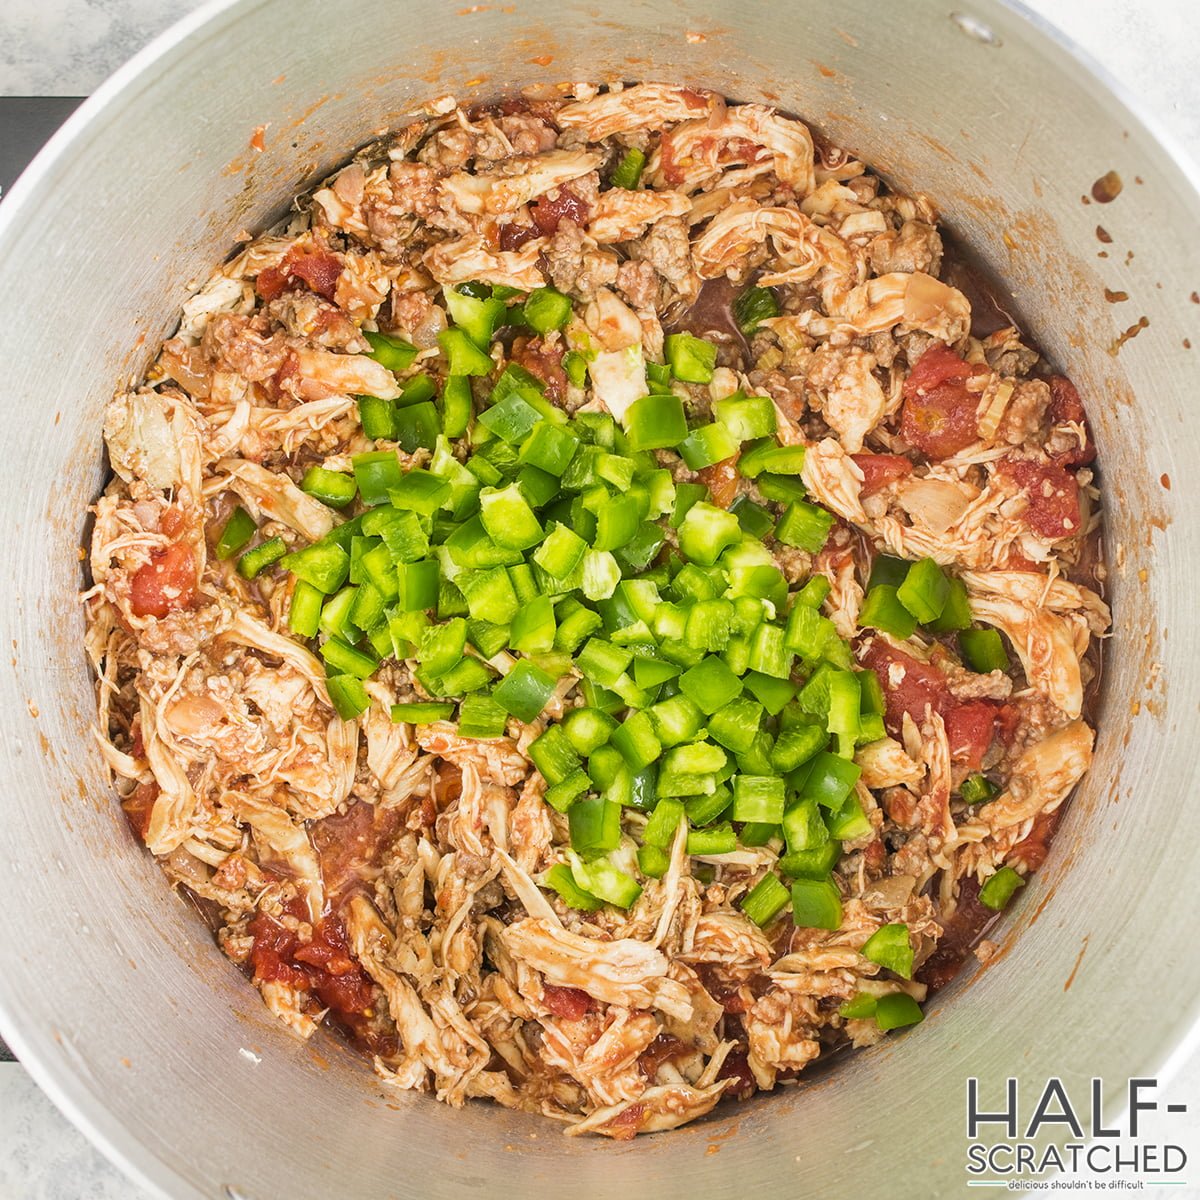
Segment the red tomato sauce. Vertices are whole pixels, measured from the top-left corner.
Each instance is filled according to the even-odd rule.
[[[918,360],[904,384],[900,432],[905,441],[933,461],[947,458],[968,446],[978,438],[977,410],[981,394],[967,390],[967,383],[976,369],[941,343],[933,343]]]
[[[592,999],[584,990],[548,984],[543,984],[543,1002],[554,1016],[569,1020],[578,1020],[593,1008]]]
[[[1027,460],[1003,459],[997,463],[997,472],[1010,478],[1021,488],[1029,502],[1024,516],[1031,529],[1049,540],[1074,536],[1080,532],[1082,522],[1079,501],[1078,485],[1073,475],[1061,465]]]
[[[291,987],[308,992],[353,1027],[353,1018],[371,1014],[374,1000],[373,984],[350,953],[344,924],[337,914],[326,914],[313,929],[312,941],[302,944],[295,931],[260,910],[248,925],[253,941],[250,960],[256,982],[281,982]],[[303,900],[294,899],[284,907],[287,912],[301,921],[308,920]]]
[[[334,300],[337,283],[343,269],[341,261],[331,252],[320,249],[299,249],[292,247],[277,267],[265,268],[256,278],[256,291],[265,300],[273,300],[283,293],[294,280],[300,280],[314,292],[329,300]]]
[[[907,477],[912,473],[913,467],[912,461],[902,455],[865,453],[851,455],[852,459],[865,476],[860,491],[861,496],[869,496],[889,484]]]
[[[927,708],[941,715],[945,724],[952,757],[976,770],[991,744],[995,731],[998,704],[985,700],[959,701],[950,690],[943,675],[936,666],[922,661],[875,638],[861,659],[863,665],[876,673],[885,696],[885,724],[892,736],[899,736],[906,712],[920,726]],[[892,682],[893,666],[904,669],[897,680]]]
[[[541,234],[548,236],[556,232],[561,221],[566,218],[578,225],[586,224],[589,212],[589,206],[567,186],[562,186],[557,189],[557,195],[551,198],[550,194],[543,195],[530,209],[531,217]]]
[[[182,543],[176,542],[153,554],[150,561],[134,574],[131,581],[130,602],[133,613],[140,617],[150,616],[161,619],[174,610],[190,608],[194,605],[197,579],[195,561],[191,549]]]

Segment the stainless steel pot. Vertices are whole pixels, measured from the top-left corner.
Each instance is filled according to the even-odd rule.
[[[1185,169],[1103,80],[1026,15],[990,0],[966,0],[961,14],[934,0],[773,2],[521,0],[515,5],[383,0],[233,0],[186,20],[106,83],[54,140],[0,208],[0,353],[7,467],[0,476],[0,642],[5,647],[0,939],[0,1029],[54,1100],[134,1177],[172,1197],[331,1197],[588,1196],[940,1196],[961,1194],[964,1079],[976,1074],[998,1091],[1007,1074],[1039,1088],[1048,1074],[1104,1076],[1111,1115],[1129,1073],[1151,1074],[1181,1052],[1200,997],[1200,962],[1181,885],[1195,882],[1200,805],[1195,794],[1200,651],[1195,613],[1200,553],[1189,523],[1200,514],[1200,428],[1194,416],[1200,342],[1200,199]],[[929,1020],[812,1082],[717,1114],[705,1124],[626,1145],[562,1138],[554,1126],[478,1103],[456,1112],[421,1096],[385,1097],[358,1059],[326,1038],[303,1047],[278,1026],[125,831],[88,732],[94,713],[77,597],[84,508],[102,485],[101,412],[118,376],[141,372],[192,285],[231,249],[235,230],[260,228],[284,211],[293,192],[433,95],[486,98],[534,81],[625,78],[684,80],[797,112],[905,187],[930,192],[954,229],[1011,285],[1017,311],[1087,397],[1103,463],[1116,626],[1107,656],[1098,756],[1047,862],[1003,926],[1003,955],[939,995]],[[1125,185],[1111,204],[1092,200],[1092,182],[1113,170]]]

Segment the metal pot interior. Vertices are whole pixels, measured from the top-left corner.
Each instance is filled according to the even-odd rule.
[[[4,766],[0,1004],[2,1030],[56,1101],[142,1180],[176,1197],[310,1196],[556,1196],[565,1185],[588,1197],[769,1194],[954,1196],[964,1177],[963,1095],[967,1076],[1029,1083],[1076,1069],[1104,1076],[1114,1105],[1129,1073],[1152,1074],[1186,1033],[1200,986],[1200,959],[1187,953],[1175,881],[1192,876],[1199,825],[1194,740],[1178,736],[1198,708],[1197,627],[1190,613],[1200,558],[1183,524],[1199,510],[1197,424],[1189,420],[1200,352],[1200,252],[1193,237],[1200,202],[1184,171],[1102,82],[1024,16],[989,0],[953,17],[931,0],[902,5],[688,1],[617,0],[600,10],[577,0],[463,7],[426,0],[364,0],[335,14],[311,0],[239,0],[192,17],[101,89],[0,208],[0,355],[9,467],[0,482],[9,535],[2,546]],[[553,1125],[479,1103],[454,1111],[423,1096],[385,1095],[359,1058],[327,1037],[304,1047],[277,1026],[186,905],[166,892],[157,868],[127,834],[90,739],[94,695],[82,647],[79,556],[85,508],[102,485],[101,413],[118,377],[139,374],[191,288],[233,247],[235,231],[269,225],[297,191],[432,97],[493,98],[535,81],[623,79],[680,80],[793,111],[905,188],[933,195],[951,228],[1007,284],[1026,327],[1081,387],[1100,446],[1115,629],[1107,647],[1097,763],[1071,806],[1050,858],[1001,928],[1002,954],[942,992],[927,1023],[804,1082],[677,1132],[624,1144],[562,1138]],[[1114,169],[1125,185],[1111,204],[1092,199],[1092,182]]]

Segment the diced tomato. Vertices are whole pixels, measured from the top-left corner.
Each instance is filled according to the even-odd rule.
[[[736,1081],[725,1090],[724,1096],[732,1096],[738,1099],[745,1099],[754,1093],[757,1087],[753,1074],[749,1067],[747,1050],[738,1046],[727,1055],[718,1074],[717,1079],[731,1079]]]
[[[1051,392],[1051,398],[1048,414],[1052,424],[1075,423],[1084,423],[1085,413],[1083,403],[1075,386],[1066,376],[1051,376],[1047,381]]]
[[[944,715],[947,735],[952,757],[973,770],[978,770],[994,736],[996,725],[997,705],[986,700],[975,700],[953,705]]]
[[[903,404],[900,431],[905,441],[933,460],[945,459],[963,449],[978,437],[977,409],[980,393],[968,391],[967,384],[975,369],[943,344],[935,342],[918,360],[903,386]]]
[[[341,261],[331,252],[321,249],[293,248],[287,252],[278,267],[267,268],[260,272],[256,280],[256,290],[265,301],[275,299],[285,290],[292,279],[300,279],[314,292],[330,300],[334,298],[337,282],[343,269]]]
[[[1009,852],[1010,858],[1022,860],[1031,871],[1037,871],[1042,866],[1049,852],[1050,842],[1064,809],[1060,808],[1050,813],[1040,813],[1035,817],[1029,832],[1026,837]]]
[[[361,1016],[373,1007],[374,996],[371,981],[350,953],[344,924],[336,914],[327,915],[314,927],[312,941],[302,945],[295,932],[266,913],[259,911],[248,926],[253,940],[250,957],[255,979],[260,982],[278,981],[313,994],[326,1007],[343,1017]],[[305,921],[307,913],[301,901],[294,900],[285,907],[288,914]]]
[[[192,607],[195,601],[196,567],[193,554],[189,547],[177,541],[153,554],[150,562],[141,567],[132,578],[130,596],[132,611],[139,617],[151,616],[161,619],[173,610]]]
[[[344,975],[356,969],[356,964],[350,956],[346,938],[346,930],[340,918],[335,915],[322,920],[314,931],[313,941],[295,950],[293,957],[296,962],[308,964],[317,967],[331,975]]]
[[[912,461],[902,455],[886,454],[861,453],[850,456],[865,476],[860,491],[862,496],[869,496],[882,488],[911,474],[913,467]]]
[[[148,832],[153,809],[160,790],[158,784],[154,781],[147,783],[140,783],[129,796],[120,804],[131,828],[141,841],[145,842]]]
[[[335,913],[324,917],[314,930],[313,940],[293,953],[294,961],[309,967],[310,987],[324,1005],[341,1014],[363,1014],[372,1007],[374,996],[370,980],[350,953],[345,925]]]
[[[552,1014],[560,1018],[570,1020],[580,1020],[592,1007],[592,999],[588,994],[580,989],[543,984],[543,1001]]]
[[[1077,535],[1081,531],[1078,485],[1073,475],[1058,463],[1011,459],[1002,459],[996,465],[998,472],[1011,478],[1024,492],[1029,499],[1024,519],[1036,533],[1050,540]]]
[[[698,481],[710,490],[713,504],[724,509],[728,509],[738,494],[739,473],[737,469],[737,463],[740,456],[740,451],[728,458],[699,470],[697,474]]]
[[[565,397],[568,380],[561,363],[564,351],[562,346],[547,347],[541,337],[514,342],[512,357],[514,361],[542,381],[545,386],[547,397],[554,402]]]
[[[518,249],[527,242],[541,236],[541,230],[535,225],[527,225],[511,221],[499,226],[498,243],[500,251],[513,251]]]
[[[269,267],[260,271],[255,281],[255,286],[259,296],[264,300],[269,301],[276,299],[286,289],[288,281],[287,272],[279,267]]]
[[[159,526],[162,532],[168,537],[175,538],[182,530],[186,520],[183,510],[176,505],[167,508],[160,517]]]
[[[645,1105],[641,1103],[634,1103],[615,1116],[608,1124],[608,1129],[612,1137],[616,1140],[633,1140],[641,1126],[645,1113]]]
[[[661,1066],[679,1056],[690,1053],[690,1046],[671,1035],[661,1032],[638,1058],[638,1068],[645,1077],[652,1080]]]
[[[941,342],[935,342],[930,345],[913,366],[911,371],[903,386],[903,393],[906,398],[923,394],[950,382],[963,382],[970,377],[973,369],[971,365]]]
[[[337,282],[342,272],[342,264],[332,253],[321,250],[288,253],[292,259],[290,273],[303,281],[315,292],[330,300],[334,298]]]
[[[1051,392],[1051,400],[1048,411],[1049,418],[1052,425],[1061,425],[1071,423],[1081,425],[1084,430],[1084,443],[1073,450],[1055,456],[1057,462],[1064,467],[1076,467],[1089,464],[1095,459],[1096,451],[1090,432],[1083,403],[1074,384],[1064,376],[1052,376],[1048,380]]]
[[[590,207],[567,186],[557,188],[557,195],[552,198],[549,193],[544,195],[531,207],[530,212],[533,220],[543,235],[551,235],[557,230],[561,220],[568,219],[578,225],[586,224]]]
[[[893,647],[879,638],[874,638],[861,660],[863,665],[876,673],[884,693],[886,707],[885,722],[890,732],[899,735],[905,713],[909,714],[918,725],[924,720],[927,707],[939,713],[946,707],[950,694],[943,675],[937,668]]]
[[[292,955],[299,943],[296,933],[263,911],[259,911],[251,921],[248,930],[253,940],[249,958],[257,982],[282,982],[292,987],[306,989],[310,980],[306,970],[291,963]]]
[[[997,706],[987,701],[959,701],[950,690],[942,673],[934,664],[924,662],[875,638],[861,658],[863,666],[875,671],[885,696],[885,725],[893,736],[900,736],[906,712],[920,726],[928,709],[939,714],[945,723],[952,758],[977,770],[990,745],[995,729]]]

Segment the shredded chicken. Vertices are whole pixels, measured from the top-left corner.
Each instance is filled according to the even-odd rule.
[[[1051,374],[1014,327],[977,338],[968,297],[941,279],[943,245],[929,198],[896,194],[865,166],[781,112],[687,87],[651,82],[622,87],[571,86],[555,99],[460,108],[443,101],[342,168],[273,229],[245,244],[189,299],[145,380],[113,397],[102,429],[113,475],[92,509],[86,647],[97,676],[97,741],[131,826],[173,882],[201,901],[223,949],[261,992],[266,1007],[301,1039],[333,1025],[367,1053],[384,1088],[428,1091],[453,1106],[475,1097],[558,1120],[568,1134],[626,1139],[703,1118],[723,1099],[788,1085],[826,1049],[879,1041],[877,1022],[839,1012],[854,997],[925,996],[947,978],[943,934],[963,894],[1007,865],[1025,874],[1044,857],[1046,828],[1092,761],[1086,700],[1111,623],[1094,536],[1100,522],[1086,417],[1071,382]],[[838,729],[836,748],[861,770],[840,811],[816,812],[818,843],[833,829],[842,851],[823,883],[841,900],[837,929],[805,928],[790,907],[756,925],[746,896],[798,870],[793,816],[722,853],[692,854],[686,818],[646,857],[644,800],[620,807],[609,860],[641,888],[625,908],[561,888],[596,865],[572,844],[572,817],[532,761],[530,744],[585,701],[579,671],[568,664],[541,715],[476,736],[403,706],[442,701],[423,614],[398,606],[394,566],[353,598],[360,648],[383,659],[351,706],[329,642],[347,629],[326,604],[315,640],[293,632],[310,583],[291,555],[318,541],[356,586],[376,545],[412,562],[405,538],[433,540],[446,601],[469,600],[461,669],[507,675],[518,652],[484,650],[470,569],[442,541],[448,513],[518,452],[505,437],[395,441],[366,434],[366,410],[434,392],[448,409],[451,336],[469,299],[500,327],[464,382],[473,420],[502,372],[522,396],[592,421],[595,477],[647,504],[612,431],[648,393],[671,390],[694,427],[722,420],[745,397],[769,397],[790,472],[823,512],[801,537],[782,523],[797,486],[773,466],[754,477],[735,466],[748,445],[715,463],[655,441],[661,487],[699,482],[748,529],[766,507],[768,533],[736,544],[691,586],[728,579],[739,621],[750,588],[778,607],[774,579],[816,594],[791,676],[799,695],[779,713],[744,694],[738,709],[758,713],[765,740],[720,757],[741,773],[815,730],[823,739],[830,690],[807,686],[824,636],[863,706],[858,737]],[[926,622],[907,636],[872,629],[872,567],[881,555],[934,561],[967,597],[972,627],[999,633],[1012,661],[973,669],[962,638]],[[367,451],[449,482],[453,498],[402,527],[321,492],[319,470],[350,479]],[[715,369],[671,378],[663,363],[681,331],[711,340]],[[906,927],[915,971],[887,970],[862,951],[886,925]],[[538,329],[515,306],[544,286],[571,302],[564,321]],[[710,650],[758,657],[763,647],[713,616]],[[663,564],[685,543],[668,498],[646,518],[660,525]],[[771,291],[757,327],[732,302],[748,286]],[[248,519],[255,572],[222,535]],[[726,773],[706,775],[686,814],[726,787]],[[630,152],[645,165],[634,187],[611,186]]]

